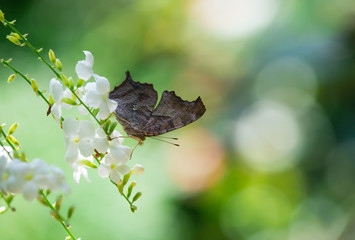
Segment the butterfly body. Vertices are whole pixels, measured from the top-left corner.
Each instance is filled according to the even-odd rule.
[[[164,91],[161,98],[160,102],[156,105],[158,97],[157,93],[154,89],[152,84],[136,82],[132,80],[129,72],[126,72],[126,79],[109,94],[109,99],[116,101],[118,105],[115,111],[116,118],[120,123],[127,134],[138,141],[144,141],[146,137],[157,136],[182,127],[195,121],[201,117],[206,110],[201,98],[199,97],[194,101],[186,101],[177,96],[174,91]]]

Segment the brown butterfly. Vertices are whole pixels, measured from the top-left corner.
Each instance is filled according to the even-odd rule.
[[[164,91],[161,98],[160,102],[156,105],[158,97],[157,93],[152,84],[136,82],[132,80],[130,73],[126,71],[126,80],[112,90],[109,95],[109,99],[116,101],[118,105],[115,111],[115,114],[118,121],[123,127],[124,131],[131,137],[139,141],[140,145],[148,137],[157,136],[182,127],[196,121],[205,113],[206,109],[200,97],[199,97],[194,101],[186,101],[177,96],[174,91]]]

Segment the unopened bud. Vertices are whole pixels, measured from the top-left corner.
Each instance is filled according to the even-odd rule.
[[[20,46],[21,45],[20,41],[16,38],[10,35],[6,35],[8,36],[6,38],[13,43]]]
[[[67,217],[68,221],[72,216],[75,209],[75,207],[73,206],[68,209]]]
[[[68,82],[69,80],[69,89],[73,90],[74,88],[74,83],[72,77],[69,77]]]
[[[85,82],[85,80],[81,79],[79,79],[77,83],[77,88],[81,87]]]
[[[7,138],[11,143],[17,145],[15,146],[20,146],[20,144],[16,138],[11,135],[7,136]]]
[[[111,123],[108,130],[108,133],[110,136],[116,127],[118,123],[116,120],[115,122]]]
[[[97,168],[97,166],[88,160],[81,160],[80,163],[85,165],[91,168]]]
[[[137,209],[137,206],[133,205],[130,206],[132,207],[130,207],[132,212],[134,213]]]
[[[51,48],[49,51],[49,57],[50,61],[54,64],[56,63],[56,59],[55,54]]]
[[[136,175],[139,175],[143,173],[144,171],[144,166],[140,165],[141,164],[137,164],[132,168],[131,173],[132,173]]]
[[[132,203],[138,200],[142,195],[142,193],[141,192],[137,192],[133,198]]]
[[[62,222],[62,221],[60,217],[56,212],[52,211],[51,214],[52,217],[60,222]]]
[[[37,50],[38,53],[42,52],[43,48],[41,48]]]
[[[56,59],[55,64],[56,67],[61,73],[62,69],[62,64],[60,60],[61,59]]]
[[[65,99],[64,97],[62,101],[67,104],[74,106],[78,104],[72,99],[67,97],[65,97]]]
[[[4,14],[0,9],[0,21],[4,23],[5,17],[4,19]]]
[[[16,74],[11,74],[8,78],[7,82],[10,83],[13,81],[16,76]]]
[[[124,187],[127,183],[129,179],[131,174],[129,173],[125,175],[124,174],[123,183]]]
[[[19,124],[15,123],[9,128],[8,135],[12,135],[15,131],[18,125]]]
[[[36,81],[34,80],[36,79],[31,79],[31,85],[33,90],[36,94],[37,96],[38,94],[38,85]]]
[[[55,101],[52,94],[49,94],[48,100],[51,105],[52,105],[56,102]]]
[[[124,188],[123,182],[121,179],[117,185],[118,190],[122,195],[123,193],[123,186]]]
[[[68,78],[64,75],[63,74],[61,78],[63,83],[66,87],[69,87],[69,83]]]
[[[127,190],[127,197],[128,199],[131,195],[133,188],[134,187],[136,186],[136,182],[134,181],[132,181]]]
[[[55,208],[58,212],[60,210],[62,203],[63,195],[60,195],[55,203]]]
[[[11,32],[11,34],[9,34],[19,40],[22,39],[20,35],[17,33]]]

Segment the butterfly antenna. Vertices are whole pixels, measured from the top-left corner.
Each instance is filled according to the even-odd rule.
[[[167,141],[165,141],[165,140],[153,137],[150,137],[153,139],[167,143],[168,143],[175,146],[181,146],[178,144]],[[176,138],[175,140],[177,140]]]
[[[178,140],[178,138],[174,137],[167,137],[159,136],[154,137],[158,139],[163,138],[173,140]]]

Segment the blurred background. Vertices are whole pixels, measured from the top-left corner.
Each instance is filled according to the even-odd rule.
[[[90,184],[82,180],[79,186],[73,183],[71,167],[64,160],[64,145],[61,131],[54,120],[46,116],[47,107],[43,101],[34,95],[31,88],[18,76],[10,85],[6,79],[12,72],[0,65],[0,122],[20,124],[15,135],[20,142],[29,159],[38,157],[65,170],[66,178],[72,189],[72,194],[64,198],[64,207],[77,206],[71,222],[74,235],[86,239],[169,239],[312,240],[355,240],[355,5],[352,0],[323,1],[319,0],[135,0],[127,1],[61,0],[1,0],[0,7],[8,20],[17,19],[16,26],[23,33],[29,33],[28,39],[38,48],[43,47],[45,57],[50,47],[61,60],[66,74],[75,77],[75,63],[85,58],[82,50],[90,50],[95,58],[94,72],[108,78],[112,88],[123,81],[125,71],[130,70],[134,80],[152,83],[160,94],[165,90],[173,90],[184,99],[193,100],[200,95],[207,108],[205,115],[195,123],[165,135],[179,138],[180,148],[149,139],[135,151],[129,166],[139,163],[145,165],[145,174],[133,177],[137,182],[136,190],[144,193],[137,203],[138,211],[132,215],[128,205],[107,180],[99,178],[95,170],[89,170]],[[0,215],[0,239],[65,239],[65,232],[57,222],[50,219],[49,212],[36,201],[27,202],[19,195],[13,203],[17,211]],[[51,73],[26,47],[20,48],[5,39],[10,29],[0,26],[0,58],[13,58],[12,64],[38,81],[40,88],[48,90]],[[136,141],[126,140],[126,144],[133,147]]]

